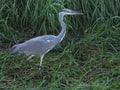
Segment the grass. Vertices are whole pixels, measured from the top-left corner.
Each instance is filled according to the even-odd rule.
[[[14,0],[1,0],[0,7],[0,89],[3,90],[9,89],[12,90],[19,90],[23,89],[28,90],[119,90],[120,88],[120,37],[120,11],[119,13],[120,4],[119,6],[120,1],[118,0],[109,1],[103,0],[64,0],[28,0],[24,1]],[[13,56],[9,55],[9,49],[13,44],[22,42],[36,36],[47,34],[53,34],[57,35],[60,31],[60,26],[57,17],[58,12],[65,7],[67,7],[79,11],[83,12],[85,14],[82,16],[66,16],[64,19],[67,25],[67,32],[65,37],[61,44],[57,45],[54,49],[47,54],[46,55],[43,62],[44,68],[44,72],[40,72],[37,67],[26,64],[22,61],[28,56],[22,55],[17,55]],[[37,56],[30,61],[32,63],[39,64],[39,56]]]

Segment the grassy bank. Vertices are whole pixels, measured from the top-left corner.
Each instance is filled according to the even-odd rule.
[[[21,89],[30,90],[62,90],[66,89],[67,90],[119,90],[120,88],[120,28],[120,9],[119,0],[113,0],[109,1],[105,0],[64,0],[8,0],[1,0],[0,7],[0,89],[10,89],[17,90]],[[69,8],[73,10],[79,11],[85,14],[82,16],[65,16],[64,20],[67,26],[67,32],[65,37],[61,44],[57,45],[54,49],[47,54],[46,55],[43,62],[44,68],[44,72],[40,72],[37,67],[26,64],[24,61],[26,57],[25,55],[17,55],[13,56],[9,55],[9,48],[14,44],[19,43],[34,37],[41,35],[48,34],[52,34],[56,35],[60,32],[61,28],[58,21],[58,13],[63,7]],[[32,63],[39,64],[39,56],[37,56],[30,61]]]

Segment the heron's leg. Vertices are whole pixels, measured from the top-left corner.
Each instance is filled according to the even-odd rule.
[[[39,67],[39,66],[29,62],[30,59],[36,55],[31,55],[25,60],[25,64],[26,63],[30,65]]]
[[[30,56],[25,60],[28,61],[33,57],[36,55],[32,55]]]
[[[42,63],[44,55],[41,55],[40,62],[40,66],[39,70],[41,70],[42,66]]]

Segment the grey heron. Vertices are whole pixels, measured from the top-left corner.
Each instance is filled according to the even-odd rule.
[[[33,57],[38,54],[39,56],[40,54],[40,68],[42,65],[42,63],[44,55],[50,51],[53,47],[55,47],[56,44],[60,43],[63,39],[66,33],[66,25],[63,20],[64,15],[82,15],[83,13],[78,12],[68,9],[64,8],[66,9],[64,9],[60,12],[59,13],[59,18],[58,16],[59,22],[62,28],[61,31],[57,36],[53,35],[45,35],[36,37],[26,41],[23,43],[14,45],[11,49],[10,47],[10,53],[11,55],[16,54],[25,54],[30,55],[26,60],[28,61],[29,60]]]

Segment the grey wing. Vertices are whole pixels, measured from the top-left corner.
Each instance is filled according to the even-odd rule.
[[[46,53],[50,50],[55,46],[54,39],[55,41],[55,36],[47,35],[46,36],[42,36],[34,38],[25,42],[24,45],[25,43],[24,52],[24,53],[29,54],[41,54],[41,55]]]

